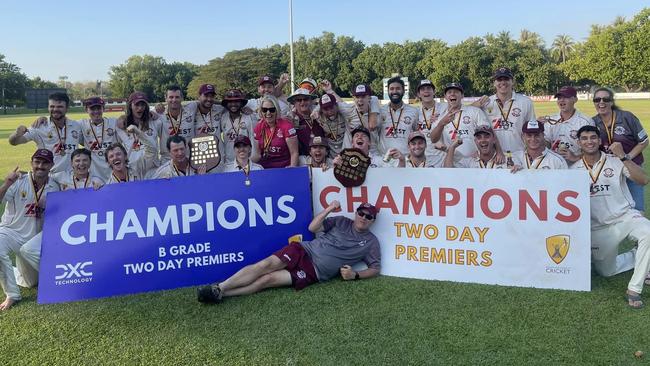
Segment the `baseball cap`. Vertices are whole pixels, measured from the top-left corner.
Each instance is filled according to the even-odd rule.
[[[240,144],[244,144],[248,146],[252,146],[250,139],[247,136],[243,135],[239,135],[235,138],[234,142],[234,146],[236,146]]]
[[[409,144],[413,139],[418,138],[422,138],[426,143],[426,139],[424,135],[421,131],[417,130],[418,131],[414,131],[409,134],[408,140]]]
[[[376,217],[378,212],[377,208],[373,205],[369,203],[363,203],[355,210],[358,212],[364,210],[369,214],[375,217]]]
[[[462,85],[461,84],[456,82],[446,84],[444,89],[444,93],[451,89],[456,89],[464,93],[464,89]]]
[[[335,96],[331,94],[326,93],[321,97],[320,101],[320,105],[321,109],[325,108],[329,108],[335,106],[337,102]]]
[[[37,149],[34,153],[31,158],[31,160],[33,160],[37,158],[42,159],[48,162],[49,163],[53,163],[54,159],[53,153],[49,150],[45,149]]]
[[[493,79],[496,79],[502,77],[507,77],[511,79],[513,79],[513,75],[512,71],[508,68],[504,67],[499,67],[495,72],[493,76]]]
[[[303,88],[309,90],[311,93],[317,86],[317,84],[315,80],[310,78],[304,78],[299,85],[299,88]]]
[[[370,131],[366,128],[362,126],[358,126],[360,127],[357,127],[351,131],[351,135],[353,138],[355,134],[359,132],[363,133],[367,135],[369,139],[371,138]]]
[[[370,86],[367,84],[358,84],[352,92],[352,95],[357,97],[362,96],[368,96],[372,95],[372,91]]]
[[[309,146],[311,147],[316,146],[329,147],[328,143],[328,139],[325,137],[318,136],[314,136],[313,138],[312,136]]]
[[[84,106],[87,107],[91,107],[99,105],[101,106],[105,105],[105,103],[103,99],[99,97],[91,97],[84,100]]]
[[[312,94],[309,90],[302,88],[300,88],[295,90],[295,91],[292,95],[287,98],[287,101],[292,104],[294,99],[299,96],[303,96],[307,97],[311,99],[316,99],[317,97],[318,96]]]
[[[199,87],[198,94],[201,95],[202,95],[210,93],[216,94],[216,90],[213,84],[203,84]]]
[[[274,81],[272,77],[268,75],[263,75],[265,76],[260,77],[258,81],[258,86],[262,85],[266,83],[269,83],[274,84]]]
[[[532,121],[525,122],[522,127],[522,132],[525,133],[532,133],[530,134],[543,133],[544,131],[544,125],[536,120],[530,120]]]
[[[148,100],[146,94],[142,92],[137,91],[132,93],[131,93],[128,98],[128,102],[131,103],[137,103],[141,101],[143,101],[148,104]]]
[[[577,93],[576,89],[570,86],[564,86],[559,89],[559,90],[555,95],[556,98],[561,97],[571,98],[572,97],[577,97]]]
[[[474,136],[476,136],[479,134],[483,133],[488,134],[494,136],[494,132],[492,128],[490,126],[486,125],[480,125],[475,128]]]
[[[435,87],[432,82],[428,79],[424,79],[419,82],[416,92],[417,90],[418,92],[420,88],[424,86],[431,86],[435,91]]]

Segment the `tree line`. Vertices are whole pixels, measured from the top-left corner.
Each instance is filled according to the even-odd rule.
[[[517,37],[506,31],[469,38],[455,45],[436,39],[367,45],[349,36],[323,32],[321,36],[308,39],[301,37],[294,44],[296,82],[306,77],[331,80],[341,95],[346,97],[355,84],[367,81],[378,96],[382,89],[382,79],[396,73],[406,76],[413,82],[428,77],[439,91],[447,82],[456,81],[463,83],[467,95],[489,94],[492,90],[491,76],[495,68],[504,66],[512,69],[516,76],[516,90],[530,95],[552,94],[562,85],[572,85],[585,89],[598,85],[606,85],[625,92],[647,90],[650,83],[650,22],[650,8],[646,8],[628,20],[619,16],[609,25],[593,25],[585,42],[578,42],[565,34],[559,34],[548,48],[538,33],[523,29]],[[115,98],[123,98],[135,90],[143,91],[153,100],[162,100],[167,86],[173,84],[181,86],[189,97],[195,97],[200,83],[213,83],[221,93],[228,88],[239,88],[250,95],[256,94],[258,77],[268,74],[276,77],[289,70],[289,46],[277,44],[264,48],[253,48],[231,51],[200,66],[185,62],[167,63],[164,58],[148,55],[133,55],[123,63],[110,68],[108,85],[104,85],[101,91]],[[17,66],[6,62],[0,53],[0,86],[8,89],[7,104],[24,102],[24,87],[51,87],[57,85],[39,78],[31,79],[22,74]],[[68,86],[74,99],[81,99],[100,92],[94,83],[62,83],[57,86]]]

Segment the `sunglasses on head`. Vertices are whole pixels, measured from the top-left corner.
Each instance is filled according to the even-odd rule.
[[[598,103],[602,102],[607,103],[612,102],[612,98],[608,97],[605,97],[597,98],[596,97],[592,99],[594,103]]]
[[[261,107],[262,114],[263,113],[268,113],[266,112],[274,113],[276,112],[276,108],[274,107],[267,108],[263,107]]]
[[[371,220],[371,221],[375,219],[375,216],[372,215],[364,212],[362,211],[357,211],[357,214],[361,217],[368,219],[366,220]]]

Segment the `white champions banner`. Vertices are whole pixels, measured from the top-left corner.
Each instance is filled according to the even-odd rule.
[[[366,201],[376,205],[380,211],[371,231],[379,238],[382,249],[382,275],[423,279],[586,291],[590,291],[590,245],[589,178],[585,170],[543,170],[521,171],[514,174],[502,169],[427,169],[381,168],[369,170],[364,185],[353,188],[343,188],[334,177],[331,169],[327,171],[313,170],[313,200],[315,212],[319,212],[334,199],[341,201],[342,214],[352,217],[359,204]]]

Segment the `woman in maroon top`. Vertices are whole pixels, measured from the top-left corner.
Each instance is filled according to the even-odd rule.
[[[294,167],[298,166],[299,156],[298,141],[296,135],[296,131],[292,123],[287,120],[278,117],[280,110],[278,100],[273,96],[269,95],[265,95],[260,101],[258,114],[262,118],[254,129],[254,135],[259,147],[252,158],[253,161],[261,165],[266,169],[273,168],[283,168],[289,166]]]
[[[644,161],[642,152],[648,145],[648,136],[637,117],[630,112],[622,110],[615,105],[613,92],[610,88],[600,87],[594,93],[593,100],[597,115],[592,118],[599,129],[602,143],[602,147],[605,152],[610,153],[610,146],[614,144],[620,144],[625,154],[624,160],[628,159],[634,161],[637,165],[642,166]],[[640,211],[644,212],[644,187],[627,178],[627,184],[631,194],[635,202],[635,208]]]

